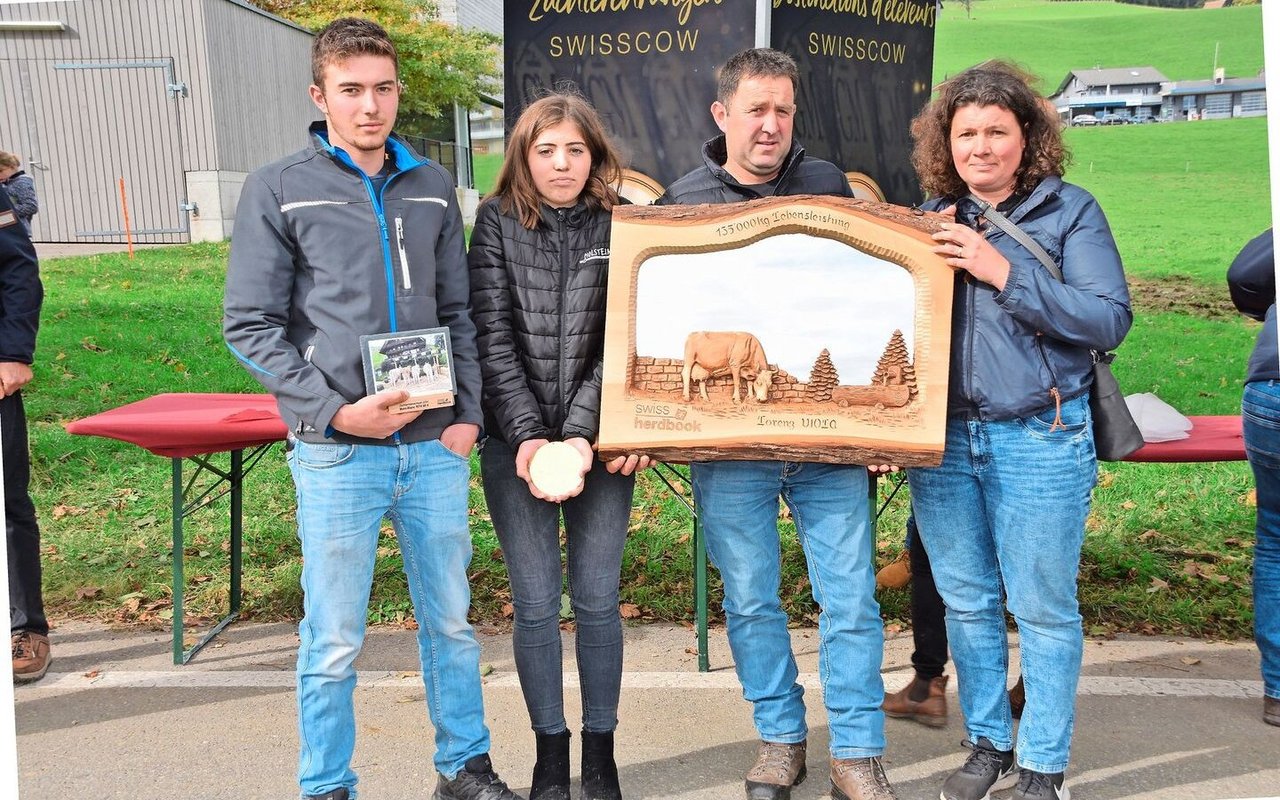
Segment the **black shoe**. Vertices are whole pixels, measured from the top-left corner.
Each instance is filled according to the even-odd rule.
[[[438,782],[432,800],[525,800],[509,789],[493,770],[488,754],[481,754],[469,759],[452,781],[438,774]]]
[[[1070,793],[1065,783],[1064,773],[1060,772],[1050,774],[1042,773],[1027,769],[1020,769],[1017,785],[1012,795],[1012,800],[1069,800]]]
[[[976,743],[964,742],[964,746],[973,750],[963,766],[947,778],[940,794],[940,800],[988,800],[992,789],[1008,788],[1014,782],[1014,755],[1012,751],[998,751],[986,737],[980,737]]]
[[[618,772],[614,756],[614,735],[613,731],[602,733],[593,733],[584,730],[582,734],[582,768],[581,772],[582,800],[622,800]]]
[[[345,787],[340,787],[320,795],[307,795],[305,800],[349,800],[349,790]]]
[[[570,800],[570,769],[569,762],[570,732],[566,730],[556,734],[536,734],[536,761],[533,772],[529,800]]]

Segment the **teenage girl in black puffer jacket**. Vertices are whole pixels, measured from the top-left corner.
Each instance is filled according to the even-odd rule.
[[[484,381],[483,402],[487,439],[480,453],[485,494],[511,580],[516,665],[538,747],[530,800],[569,799],[569,734],[563,711],[560,600],[563,589],[559,526],[563,510],[570,597],[575,619],[583,722],[582,787],[585,800],[621,800],[613,749],[622,667],[622,634],[618,603],[619,575],[637,467],[647,466],[649,459],[632,455],[602,465],[591,450],[598,431],[611,209],[620,201],[613,188],[620,174],[619,159],[594,109],[581,96],[554,93],[529,105],[513,129],[495,192],[479,209],[470,245],[471,295]],[[581,453],[584,480],[576,494],[549,497],[529,481],[529,462],[539,448],[551,441],[565,441]]]

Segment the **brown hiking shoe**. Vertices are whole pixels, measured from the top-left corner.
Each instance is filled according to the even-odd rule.
[[[879,757],[840,759],[832,758],[830,767],[831,791],[832,800],[898,800],[888,781]]]
[[[1263,718],[1267,724],[1275,726],[1280,726],[1280,699],[1274,698],[1269,696],[1265,696]]]
[[[945,694],[949,676],[942,675],[926,682],[917,676],[908,685],[898,692],[884,695],[883,711],[890,717],[911,719],[930,727],[942,727],[946,725],[948,715]],[[912,690],[919,692],[927,682],[927,695],[925,699],[917,701],[911,699]]]
[[[903,549],[895,560],[886,565],[877,572],[875,578],[877,587],[884,588],[901,588],[907,586],[911,581],[911,570],[909,550]]]
[[[792,787],[800,784],[806,776],[806,742],[788,744],[760,741],[756,762],[746,776],[746,796],[748,800],[790,800]]]
[[[1020,719],[1026,703],[1024,681],[1021,675],[1016,684],[1008,691],[1011,714],[1014,719]]]
[[[37,681],[45,675],[51,662],[50,644],[47,636],[27,631],[21,631],[11,634],[12,662],[13,675],[15,683],[25,683]]]

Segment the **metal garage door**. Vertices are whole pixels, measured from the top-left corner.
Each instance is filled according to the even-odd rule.
[[[144,60],[67,62],[50,60],[10,61],[6,72],[15,75],[22,95],[31,98],[25,109],[19,105],[19,131],[28,131],[24,160],[31,160],[41,204],[34,233],[38,241],[89,242],[125,242],[125,227],[119,183],[124,180],[130,228],[135,242],[174,243],[189,241],[179,123],[179,104],[186,93],[175,78],[172,58]]]

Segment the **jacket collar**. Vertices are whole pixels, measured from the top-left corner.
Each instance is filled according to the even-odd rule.
[[[327,125],[323,120],[310,124],[309,131],[314,149],[318,152],[352,169],[359,169],[346,151],[329,143]],[[429,159],[421,157],[397,134],[393,132],[388,138],[386,144],[387,152],[391,155],[396,173],[401,172],[429,163]]]
[[[1040,206],[1054,199],[1060,194],[1063,184],[1062,178],[1051,175],[1043,179],[1035,187],[1025,201],[1020,204],[1010,213],[1006,215],[1012,222],[1016,223]],[[958,219],[971,219],[977,216],[978,209],[976,204],[966,196],[958,199],[955,204]]]
[[[751,191],[750,187],[741,183],[723,166],[728,160],[727,148],[725,136],[721,134],[704,143],[702,153],[705,165],[716,178],[729,185]],[[775,185],[781,189],[795,166],[803,160],[805,152],[798,140],[793,136],[790,150],[784,160]]]
[[[562,209],[553,208],[545,203],[540,203],[540,215],[543,224],[552,229],[558,229],[561,225],[562,218],[566,227],[575,228],[581,226],[589,215],[586,204],[580,199],[574,206],[563,209],[564,215],[556,213]]]

